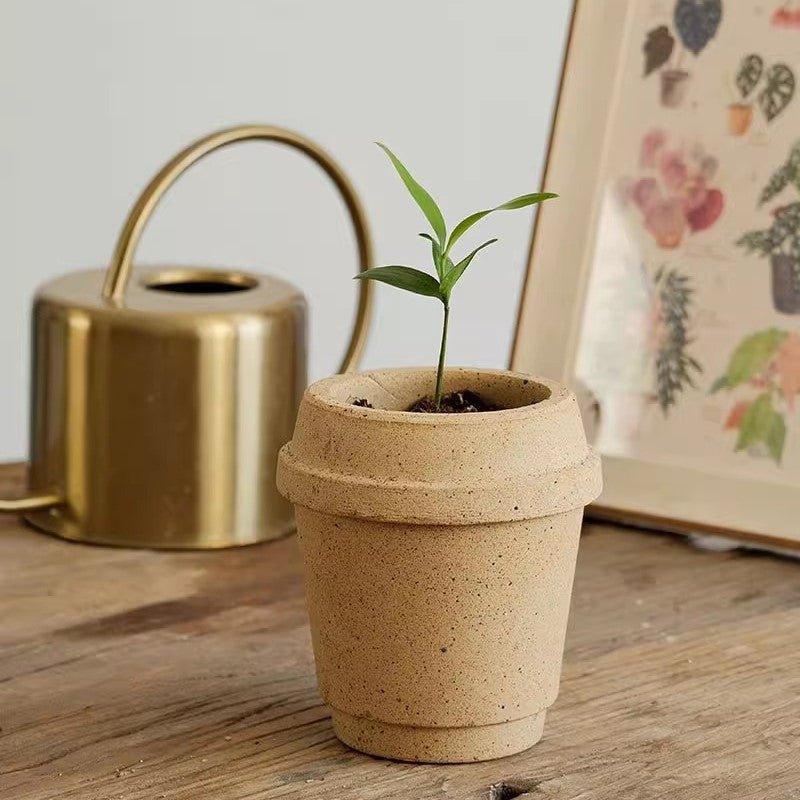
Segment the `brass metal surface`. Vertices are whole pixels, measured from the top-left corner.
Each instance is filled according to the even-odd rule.
[[[237,141],[263,139],[287,144],[311,156],[333,180],[348,207],[356,235],[361,270],[373,264],[366,218],[350,184],[330,157],[309,141],[293,133],[269,126],[245,126],[221,131],[196,142],[172,159],[145,188],[124,224],[109,269],[78,271],[56,278],[38,289],[34,303],[29,494],[24,498],[0,501],[0,511],[21,512],[38,528],[76,541],[161,548],[213,548],[248,544],[280,536],[294,528],[290,505],[276,492],[274,479],[278,450],[291,437],[297,406],[306,382],[306,306],[302,294],[288,282],[240,268],[167,266],[132,273],[133,254],[146,222],[169,186],[190,166],[210,152]],[[358,282],[360,292],[354,327],[341,370],[355,368],[366,339],[371,297],[371,282]]]

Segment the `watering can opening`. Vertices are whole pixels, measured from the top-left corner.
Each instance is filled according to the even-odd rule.
[[[184,294],[226,294],[251,290],[259,285],[259,281],[255,276],[235,271],[222,271],[203,269],[170,269],[151,274],[143,283],[144,287],[151,290]]]

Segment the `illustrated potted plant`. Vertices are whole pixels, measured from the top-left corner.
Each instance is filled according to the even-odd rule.
[[[729,107],[729,130],[733,135],[740,136],[747,132],[753,117],[753,104],[746,101],[764,76],[764,85],[758,95],[758,104],[767,122],[770,123],[782,113],[792,100],[796,83],[794,74],[790,67],[782,63],[774,64],[765,71],[763,59],[757,53],[744,56],[736,76],[736,86],[742,98],[741,102],[732,103]]]
[[[449,233],[438,205],[391,152],[383,148],[433,230],[421,235],[431,244],[432,273],[405,266],[376,267],[360,276],[438,300],[444,309],[438,368],[389,369],[330,377],[309,387],[302,401],[293,438],[280,452],[277,488],[293,502],[304,563],[310,622],[320,692],[331,708],[334,729],[341,740],[360,751],[396,759],[429,762],[468,762],[508,755],[533,745],[542,735],[545,713],[557,695],[566,624],[583,507],[600,493],[599,457],[588,447],[574,395],[558,383],[508,371],[445,367],[448,323],[454,289],[479,252],[496,240],[488,240],[458,260],[453,248],[476,223],[494,211],[523,208],[556,196],[545,193],[529,194],[464,218]]]
[[[677,0],[674,9],[673,22],[682,46],[673,65],[669,63],[675,51],[675,37],[667,25],[660,25],[649,32],[643,48],[645,55],[645,77],[658,70],[661,78],[661,102],[664,106],[673,108],[681,105],[685,96],[690,72],[681,67],[683,53],[689,50],[696,58],[716,33],[722,18],[722,0]]]
[[[787,419],[795,411],[797,399],[800,394],[800,335],[776,328],[770,328],[752,334],[744,338],[731,355],[726,370],[711,387],[711,394],[724,389],[742,395],[730,409],[724,425],[725,429],[738,431],[734,450],[747,452],[753,456],[768,456],[780,465],[783,455],[787,433]]]
[[[736,86],[742,98],[740,102],[732,103],[729,107],[729,129],[732,134],[738,136],[744,135],[748,130],[753,118],[753,106],[747,100],[760,80],[763,72],[764,64],[763,60],[758,54],[749,54],[743,58],[736,76]]]
[[[753,253],[770,258],[772,274],[772,295],[775,309],[786,314],[800,314],[800,199],[772,209],[773,221],[769,228],[745,233],[736,244]],[[774,172],[761,194],[759,201],[760,207],[778,196],[790,185],[800,192],[800,141],[793,148],[786,162]]]

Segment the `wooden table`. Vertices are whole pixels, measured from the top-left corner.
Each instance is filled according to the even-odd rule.
[[[682,539],[600,524],[587,525],[582,542],[560,696],[548,716],[544,740],[528,752],[504,760],[464,766],[429,766],[394,763],[351,752],[334,738],[327,710],[317,695],[295,538],[219,553],[156,553],[74,545],[35,532],[8,516],[0,520],[0,796],[5,800],[64,798],[99,800],[314,798],[365,800],[376,798],[508,799],[519,796],[565,800],[711,800],[787,800],[800,798],[800,564],[768,555],[697,552]],[[19,468],[0,468],[0,491],[6,496],[20,480]]]

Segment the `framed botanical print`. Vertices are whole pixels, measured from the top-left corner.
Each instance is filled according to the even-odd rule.
[[[544,184],[562,197],[539,210],[512,357],[512,368],[559,378],[576,388],[588,412],[587,429],[604,458],[605,490],[593,511],[598,515],[676,530],[712,532],[800,546],[800,87],[800,0],[576,0]]]

